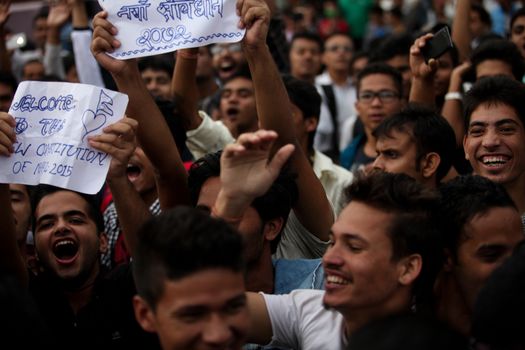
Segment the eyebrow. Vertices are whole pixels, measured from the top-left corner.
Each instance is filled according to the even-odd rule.
[[[345,232],[340,234],[340,239],[355,240],[359,240],[359,241],[367,243],[367,242],[363,237],[358,234],[354,233],[347,233]],[[334,234],[332,230],[330,230],[329,234],[331,241],[334,236]]]
[[[506,119],[499,120],[493,124],[497,125],[495,126],[500,126],[508,123],[512,124],[519,125],[517,121],[513,119],[508,118]],[[475,121],[474,121],[470,123],[469,127],[476,126],[486,126],[490,124],[489,122]]]
[[[69,210],[71,211],[67,211],[62,215],[65,217],[69,217],[78,215],[84,217],[82,218],[87,218],[88,216],[87,214],[79,210]],[[37,225],[43,221],[54,218],[58,216],[57,214],[45,214],[37,219],[36,223]]]
[[[179,309],[175,310],[171,313],[172,317],[175,316],[175,317],[182,314],[191,313],[205,312],[209,310],[210,308],[206,305],[198,304],[194,304],[196,305],[188,305],[184,306]],[[225,306],[227,306],[234,303],[241,302],[246,302],[247,300],[246,296],[244,292],[241,293],[231,298],[224,303]]]

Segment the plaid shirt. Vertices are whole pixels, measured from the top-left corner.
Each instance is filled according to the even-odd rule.
[[[116,243],[121,232],[121,228],[119,222],[115,204],[111,203],[106,209],[103,214],[105,231],[108,239],[108,248],[107,253],[102,254],[101,259],[102,265],[108,268],[113,268],[113,256]],[[161,210],[159,201],[160,200],[156,199],[149,208],[150,213],[155,216],[160,214]]]

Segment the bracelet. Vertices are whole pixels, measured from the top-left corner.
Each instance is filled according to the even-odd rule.
[[[444,99],[447,100],[457,100],[462,101],[463,97],[461,93],[459,92],[448,92],[447,94],[446,92]]]
[[[198,51],[194,53],[191,53],[187,51],[177,51],[177,57],[181,57],[187,59],[198,59]]]

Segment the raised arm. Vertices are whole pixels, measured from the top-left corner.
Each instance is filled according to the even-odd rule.
[[[65,70],[60,56],[61,50],[60,32],[65,23],[67,22],[70,17],[71,11],[70,5],[64,0],[60,0],[51,4],[49,14],[47,18],[47,29],[46,44],[44,56],[44,65],[46,74],[52,74],[57,75],[60,79],[65,79]]]
[[[266,39],[270,17],[269,8],[263,0],[238,0],[237,5],[238,12],[241,18],[241,25],[247,29],[243,44],[244,52],[248,62],[254,83],[257,112],[261,128],[276,131],[279,136],[274,146],[278,148],[285,144],[291,143],[297,146],[291,160],[291,170],[297,174],[297,183],[299,191],[299,197],[294,209],[295,214],[306,229],[323,241],[327,241],[329,229],[334,221],[333,211],[322,186],[313,169],[307,156],[299,146],[295,135],[289,99],[277,67],[266,44]]]
[[[198,114],[198,91],[195,77],[198,57],[198,48],[191,48],[189,49],[181,49],[177,51],[174,73],[172,79],[172,93],[175,99],[178,103],[179,114],[185,130],[191,130],[195,129],[201,124],[202,120]]]
[[[18,246],[16,238],[16,229],[10,199],[9,184],[0,184],[0,270],[5,273],[10,273],[15,275],[23,286],[26,286],[28,282],[28,270]],[[13,144],[16,139],[14,128],[16,124],[14,118],[6,113],[0,111],[0,157],[9,157],[13,152]]]
[[[112,159],[107,177],[107,181],[111,191],[128,250],[133,256],[137,242],[137,234],[138,230],[151,216],[148,207],[127,177],[127,166],[132,155],[136,147],[136,141],[135,136],[138,126],[137,120],[125,117],[120,121],[105,128],[103,134],[89,138],[89,144],[94,148],[111,155]]]
[[[449,123],[452,127],[455,133],[457,146],[462,146],[463,138],[465,130],[463,116],[462,93],[463,75],[470,69],[471,65],[469,62],[465,62],[453,69],[451,76],[447,97],[446,95],[445,100],[441,113],[443,116]]]
[[[427,65],[421,51],[427,41],[433,37],[433,34],[426,34],[416,39],[410,50],[410,66],[412,73],[412,83],[409,97],[409,101],[427,106],[434,109],[435,107],[435,100],[434,79],[435,73],[438,67],[438,62],[434,59],[430,59]]]
[[[93,23],[94,29],[92,45],[92,53],[100,64],[111,73],[120,91],[129,95],[127,115],[139,122],[138,138],[143,149],[157,171],[157,190],[162,209],[173,207],[180,204],[190,204],[187,184],[187,173],[184,167],[174,140],[162,114],[143,83],[136,61],[132,59],[123,61],[112,58],[106,54],[121,44],[114,37],[117,33],[117,29],[107,19],[107,12],[103,11],[95,16]]]
[[[471,0],[456,0],[456,9],[452,25],[452,39],[458,50],[461,62],[465,61],[469,58],[471,51],[471,47],[472,35],[469,24],[470,18],[470,14]]]
[[[0,0],[0,35],[2,39],[0,42],[0,71],[5,72],[11,74],[12,72],[11,60],[10,53],[7,49],[5,40],[3,40],[5,37],[5,25],[9,17],[10,11],[11,0]]]

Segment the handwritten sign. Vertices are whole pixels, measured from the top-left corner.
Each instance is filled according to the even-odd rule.
[[[154,55],[174,51],[179,49],[203,46],[213,43],[220,43],[237,42],[241,40],[245,31],[238,28],[239,18],[236,14],[236,0],[99,0],[101,7],[109,13],[108,20],[120,30],[116,38],[123,44],[110,55],[119,59],[124,59]]]
[[[96,193],[101,189],[108,171],[111,158],[108,154],[91,148],[88,143],[88,136],[101,134],[104,127],[115,122],[123,117],[128,101],[127,95],[93,86],[84,84],[27,81],[20,84],[16,92],[9,112],[15,119],[17,141],[14,145],[14,153],[9,157],[0,157],[0,183],[16,183],[32,185],[44,183],[85,193],[92,194]]]

